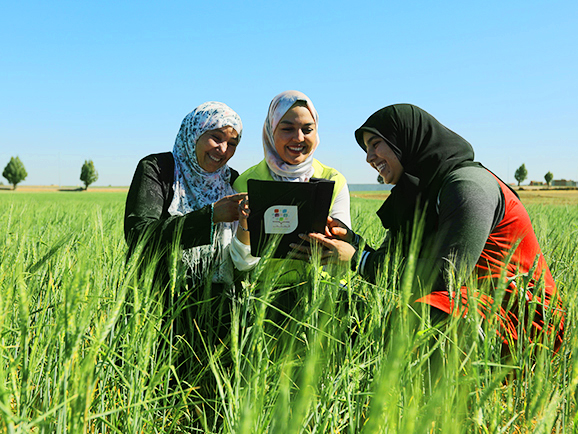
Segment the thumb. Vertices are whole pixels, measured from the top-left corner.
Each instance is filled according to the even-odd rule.
[[[330,228],[332,235],[337,237],[340,238],[344,238],[346,237],[348,232],[346,228],[344,228],[337,226],[335,226]]]

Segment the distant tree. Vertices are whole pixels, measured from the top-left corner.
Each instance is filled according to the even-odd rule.
[[[524,163],[516,170],[514,176],[518,183],[518,187],[520,184],[520,183],[526,179],[528,173]]]
[[[544,175],[544,178],[548,186],[549,188],[551,183],[551,182],[553,178],[553,174],[549,171]]]
[[[85,189],[87,189],[89,185],[93,183],[98,180],[98,173],[95,169],[94,164],[92,160],[85,160],[81,170],[80,179],[85,185]]]
[[[15,190],[18,183],[22,181],[27,177],[27,173],[23,164],[18,156],[16,157],[12,157],[7,165],[4,169],[2,175],[5,178],[13,185],[13,189]]]
[[[384,184],[384,181],[382,177],[380,176],[382,175],[378,175],[377,178],[378,183],[380,184]]]

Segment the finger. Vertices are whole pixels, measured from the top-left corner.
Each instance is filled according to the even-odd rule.
[[[335,218],[332,218],[332,225],[335,227],[345,227],[344,223],[340,220]]]
[[[246,214],[248,209],[243,203],[244,202],[240,202],[238,205],[238,211],[244,214]]]
[[[331,232],[331,236],[341,237],[345,237],[346,236],[348,232],[347,229],[340,227],[335,226],[330,228]]]
[[[309,246],[301,244],[291,243],[289,247],[292,249],[294,250],[292,251],[305,253],[308,255],[312,254],[311,253],[311,249]]]
[[[326,237],[325,235],[317,233],[310,233],[308,234],[301,234],[299,235],[303,240],[308,241],[312,241],[317,242],[326,247],[329,248],[333,246],[333,244],[332,240]]]
[[[247,193],[238,193],[236,194],[235,194],[227,196],[227,197],[229,200],[238,202],[246,198],[247,197]]]
[[[310,260],[310,255],[305,253],[300,253],[294,250],[288,252],[286,257],[289,259],[297,259],[306,261]]]

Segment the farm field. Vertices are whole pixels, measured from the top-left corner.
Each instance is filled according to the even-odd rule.
[[[500,357],[501,343],[492,325],[475,314],[434,325],[410,304],[411,277],[394,270],[384,270],[378,285],[370,285],[348,270],[330,270],[337,278],[322,272],[316,264],[310,282],[293,288],[276,287],[276,275],[249,276],[233,298],[230,332],[218,336],[206,329],[202,319],[216,312],[202,312],[191,325],[193,340],[188,343],[173,339],[171,324],[181,305],[167,313],[159,288],[153,283],[153,266],[139,270],[138,254],[127,263],[122,224],[126,189],[114,191],[90,188],[86,193],[20,189],[0,193],[0,433],[172,433],[177,432],[294,433],[571,433],[578,429],[576,402],[578,375],[576,316],[578,309],[574,295],[578,282],[578,190],[519,191],[566,306],[565,335],[561,348],[554,355],[549,337],[517,346],[507,360]],[[385,233],[374,213],[383,199],[382,192],[357,192],[351,196],[354,227],[373,247],[380,244]],[[169,270],[177,300],[183,271],[175,260]],[[292,309],[280,309],[275,301],[290,295]],[[178,369],[176,363],[184,358],[186,365]]]
[[[578,189],[538,189],[536,188],[532,189],[528,188],[526,189],[516,189],[516,191],[525,205],[537,204],[540,205],[578,205]],[[351,196],[355,198],[374,199],[383,201],[390,192],[374,191],[369,191],[367,192],[352,192]]]

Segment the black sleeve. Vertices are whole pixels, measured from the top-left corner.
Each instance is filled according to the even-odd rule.
[[[356,252],[356,261],[359,261],[358,270],[359,274],[365,279],[372,283],[376,283],[376,276],[382,272],[386,268],[391,267],[390,251],[394,250],[390,248],[390,239],[389,232],[385,239],[381,245],[377,250],[368,245],[363,245],[363,250]]]
[[[198,210],[182,216],[170,216],[167,211],[173,196],[172,188],[174,165],[171,153],[153,155],[146,157],[140,161],[136,169],[127,197],[124,222],[125,239],[131,248],[146,235],[151,237],[149,241],[161,247],[178,240],[184,249],[211,243],[213,226],[212,219],[212,206],[208,205]]]

